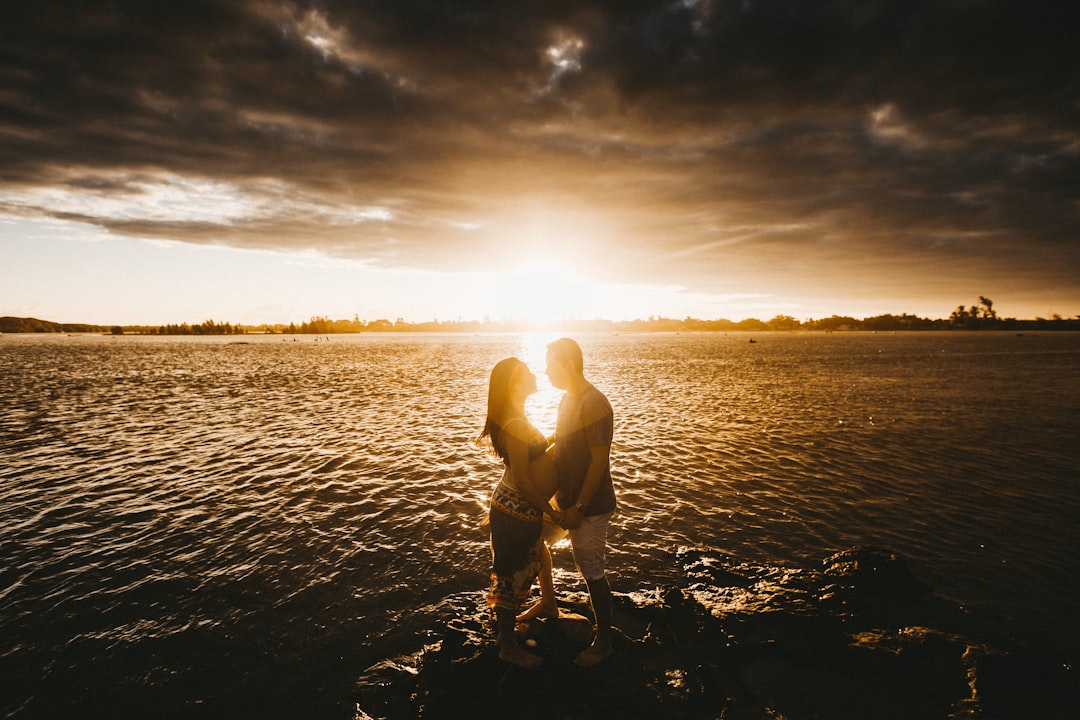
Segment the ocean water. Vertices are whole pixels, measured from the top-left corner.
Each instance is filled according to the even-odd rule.
[[[527,408],[537,427],[552,429],[559,395],[542,377],[545,335],[381,335],[202,338],[1,336],[0,346],[0,716],[18,718],[105,714],[115,717],[353,717],[357,682],[367,668],[438,639],[432,610],[448,596],[474,592],[480,606],[491,559],[481,518],[500,470],[474,442],[482,423],[488,371],[503,356],[518,355],[536,370],[542,387]],[[625,594],[686,581],[675,554],[700,547],[757,568],[807,568],[845,547],[870,544],[896,552],[941,595],[962,604],[1019,644],[1074,659],[1080,646],[1076,599],[1080,586],[1080,334],[942,333],[581,335],[588,377],[610,397],[617,418],[612,463],[621,508],[609,536],[612,589]],[[567,550],[556,550],[557,583],[566,589],[579,584]]]

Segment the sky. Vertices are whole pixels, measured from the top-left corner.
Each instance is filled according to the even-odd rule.
[[[976,0],[584,0],[540,2],[411,0],[290,2],[275,0],[6,0],[0,4],[0,314],[72,323],[121,324],[303,322],[311,317],[428,320],[692,317],[706,319],[866,317],[889,313],[938,318],[988,297],[1001,317],[1080,317],[1080,4]]]

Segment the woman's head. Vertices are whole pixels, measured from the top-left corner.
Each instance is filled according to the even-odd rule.
[[[525,398],[537,390],[535,377],[526,364],[515,357],[509,357],[497,362],[490,374],[487,407],[487,416],[484,430],[480,437],[491,436],[498,452],[499,445],[498,438],[500,423],[505,422],[511,410],[517,405],[523,405]]]
[[[497,362],[490,373],[488,397],[488,417],[498,416],[506,405],[510,402],[512,387],[514,383],[515,375],[524,363],[516,357],[509,357]]]
[[[488,396],[488,419],[501,419],[508,409],[517,403],[523,403],[526,398],[537,390],[535,376],[524,362],[515,357],[508,357],[498,362],[491,371]]]

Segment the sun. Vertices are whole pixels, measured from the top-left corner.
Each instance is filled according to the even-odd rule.
[[[561,321],[593,317],[595,296],[592,283],[580,273],[567,270],[547,258],[534,256],[520,259],[512,268],[487,274],[488,316],[494,319],[520,322],[536,327],[548,327]]]
[[[611,256],[610,249],[619,245],[614,240],[620,232],[613,219],[579,203],[566,203],[534,198],[528,201],[511,203],[484,228],[490,253],[473,296],[484,302],[484,313],[488,318],[526,324],[535,329],[556,329],[564,321],[589,320],[603,317],[603,312],[626,305],[625,290],[628,286],[614,282],[621,259]]]

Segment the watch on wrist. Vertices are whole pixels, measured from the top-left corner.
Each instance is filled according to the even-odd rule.
[[[576,508],[584,514],[586,508],[585,504],[581,502],[577,502],[575,505]]]

